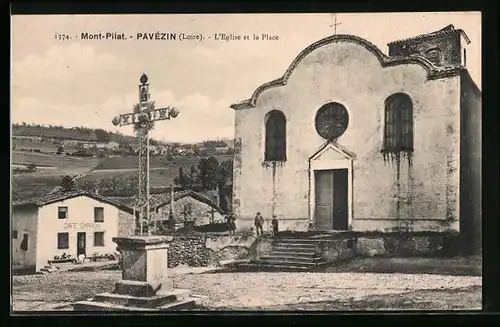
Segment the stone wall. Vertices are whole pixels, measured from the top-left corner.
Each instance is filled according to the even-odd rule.
[[[194,233],[179,234],[175,235],[172,243],[170,244],[168,266],[171,267],[176,267],[181,265],[195,267],[218,266],[220,261],[234,259],[247,258],[250,254],[257,255],[268,250],[270,251],[270,246],[262,245],[267,242],[263,240],[256,241],[256,237],[252,235],[232,236],[217,234],[206,234]]]
[[[430,233],[367,233],[356,235],[352,234],[344,238],[338,239],[327,239],[318,241],[316,249],[319,254],[325,259],[331,263],[350,259],[356,257],[360,258],[365,257],[383,256],[384,257],[425,257],[448,256],[458,255],[460,250],[457,242],[459,241],[458,234]]]

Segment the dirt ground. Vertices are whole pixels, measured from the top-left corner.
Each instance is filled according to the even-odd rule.
[[[282,273],[241,273],[179,274],[173,275],[175,287],[189,289],[195,294],[203,297],[202,306],[199,310],[392,310],[481,310],[481,277],[413,274],[347,273]],[[13,311],[71,310],[70,304],[75,301],[90,298],[97,293],[111,291],[115,282],[121,278],[119,271],[100,271],[96,272],[60,272],[46,275],[18,276],[13,277]]]

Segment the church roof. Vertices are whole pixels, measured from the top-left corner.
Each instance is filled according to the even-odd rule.
[[[247,109],[255,107],[258,98],[261,93],[266,90],[273,87],[285,86],[294,70],[302,60],[313,51],[321,47],[332,43],[347,42],[358,44],[364,47],[377,57],[383,67],[389,67],[407,64],[417,64],[423,67],[427,72],[427,77],[429,80],[460,75],[458,74],[466,68],[460,67],[436,67],[433,63],[426,59],[418,56],[402,57],[390,57],[384,54],[380,49],[370,42],[362,38],[352,35],[333,35],[315,42],[306,48],[295,58],[282,77],[261,85],[257,88],[249,99],[233,104],[229,107],[235,110]]]
[[[461,33],[464,37],[468,44],[471,42],[467,35],[466,34],[462,29],[455,29],[455,27],[451,24],[437,31],[432,32],[411,37],[400,40],[393,41],[389,43],[388,42],[388,46],[415,41],[419,41],[438,36],[442,36],[457,32]]]

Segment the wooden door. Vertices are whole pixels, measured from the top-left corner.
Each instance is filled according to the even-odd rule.
[[[319,170],[314,172],[315,184],[315,230],[346,230],[348,227],[348,169],[336,169],[334,170]]]
[[[333,230],[348,230],[348,169],[337,169],[333,171],[333,201],[334,205],[333,212]]]
[[[77,255],[78,257],[81,253],[82,254],[86,255],[86,233],[84,232],[78,232],[77,235]]]

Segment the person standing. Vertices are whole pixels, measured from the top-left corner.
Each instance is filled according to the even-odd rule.
[[[278,232],[278,221],[276,216],[274,215],[273,214],[273,218],[271,222],[272,228],[272,233],[273,237],[277,237],[276,236]]]
[[[230,215],[230,234],[231,232],[233,236],[235,236],[236,226],[235,221],[236,219],[234,214],[232,212]]]
[[[263,235],[263,230],[264,220],[260,212],[257,212],[257,213],[254,220],[254,225],[256,229],[257,236],[262,235]]]
[[[235,217],[233,213],[229,213],[226,217],[226,220],[229,232],[229,235],[235,235],[236,226],[235,221]]]

